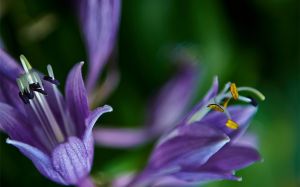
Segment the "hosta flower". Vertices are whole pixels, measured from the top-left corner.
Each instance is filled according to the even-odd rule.
[[[145,123],[139,128],[106,128],[108,127],[95,128],[94,136],[96,144],[113,147],[121,148],[125,148],[137,146],[159,137],[167,130],[172,129],[183,116],[187,110],[188,106],[190,105],[199,82],[199,69],[194,58],[186,52],[180,51],[174,60],[179,64],[179,71],[161,88],[156,96],[151,100],[147,109]]]
[[[81,70],[83,63],[76,64],[70,72],[67,79],[65,89],[65,97],[63,97],[57,87],[59,83],[55,78],[51,65],[47,65],[48,75],[44,76],[40,73],[33,69],[24,56],[21,56],[21,60],[23,69],[10,57],[1,49],[0,52],[0,78],[1,82],[0,89],[0,129],[9,135],[7,142],[16,147],[26,156],[31,160],[40,173],[55,182],[66,185],[80,185],[85,181],[89,174],[92,165],[94,145],[92,134],[92,128],[96,121],[103,113],[112,111],[111,107],[107,105],[96,109],[93,111],[89,111],[86,94],[86,90],[82,79]]]
[[[229,180],[240,180],[242,179],[234,175],[235,171],[245,167],[261,159],[260,155],[254,147],[245,144],[241,141],[241,137],[245,132],[253,115],[257,112],[256,106],[243,106],[239,105],[227,107],[228,103],[231,98],[248,103],[255,103],[253,98],[244,97],[241,93],[245,91],[251,92],[257,95],[262,99],[264,99],[263,95],[255,89],[247,87],[237,87],[229,82],[222,91],[218,95],[218,82],[215,78],[213,86],[201,102],[172,130],[162,136],[153,151],[147,166],[142,172],[127,183],[121,180],[116,181],[116,186],[125,186],[129,187],[138,186],[173,186],[195,186],[208,181],[228,179]]]

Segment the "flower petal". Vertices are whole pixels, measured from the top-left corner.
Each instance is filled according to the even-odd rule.
[[[247,132],[247,133],[240,137],[236,139],[231,143],[235,145],[251,147],[257,149],[259,146],[259,139],[257,135],[257,134],[249,132]]]
[[[170,168],[180,166],[192,165],[196,166],[200,166],[203,164],[214,154],[228,142],[229,138],[223,133],[212,128],[205,126],[200,126],[191,124],[186,126],[180,126],[171,133],[170,132],[170,137],[165,137],[156,147],[154,152],[151,157],[149,165],[151,169]]]
[[[104,105],[103,107],[99,107],[97,108],[92,112],[91,112],[89,116],[86,120],[87,127],[84,135],[84,139],[89,138],[87,137],[92,136],[92,129],[94,126],[99,117],[103,114],[108,112],[112,112],[113,110],[113,108],[112,107],[108,105]]]
[[[192,172],[186,172],[182,171],[182,172],[175,173],[174,176],[178,179],[186,182],[186,186],[197,186],[200,184],[206,183],[206,182],[214,180],[214,181],[219,180],[236,180],[240,181],[242,179],[232,175],[232,173],[211,172],[196,172],[198,171]]]
[[[213,81],[212,87],[209,90],[204,97],[193,109],[187,116],[184,121],[185,122],[187,123],[189,121],[196,116],[198,111],[204,106],[208,104],[208,101],[214,97],[218,94],[218,79],[216,76]],[[184,122],[183,124],[185,124]]]
[[[105,128],[98,128],[94,130],[94,137],[96,144],[112,147],[122,148],[126,148],[140,145],[144,143],[148,140],[151,135],[148,133],[143,129],[128,129],[130,128],[125,129],[119,128],[121,129]]]
[[[209,171],[211,172],[206,171],[206,172],[201,171],[201,172],[194,170],[196,171],[188,171],[180,170],[173,173],[163,173],[160,175],[154,172],[149,172],[142,176],[140,176],[133,181],[127,185],[127,187],[131,186],[136,187],[143,186],[162,187],[195,187],[213,180],[236,180],[240,182],[241,178],[234,176],[231,172]]]
[[[77,184],[83,179],[87,176],[90,170],[87,150],[86,149],[82,141],[79,139],[75,137],[69,137],[68,142],[59,145],[53,150],[52,155],[52,163],[54,168],[63,178],[68,184],[72,184],[75,185]]]
[[[14,145],[16,147],[26,156],[32,161],[35,166],[39,171],[42,174],[48,178],[58,183],[66,185],[67,183],[54,169],[52,166],[50,158],[48,156],[38,149],[37,148],[22,142],[7,139],[7,143],[10,144]]]
[[[257,111],[257,107],[251,106],[232,106],[227,108],[231,116],[232,120],[236,122],[239,126],[238,129],[234,130],[230,129],[226,126],[226,122],[228,119],[224,113],[216,112],[215,111],[208,114],[203,118],[199,124],[204,124],[209,126],[213,126],[216,128],[221,130],[227,134],[231,139],[235,139],[243,135],[245,131],[246,131],[253,116],[256,112]]]
[[[92,130],[97,120],[103,113],[110,112],[113,110],[111,106],[105,105],[105,106],[97,108],[92,112],[90,113],[88,119],[87,117],[86,122],[87,126],[83,136],[83,142],[87,150],[88,155],[90,162],[91,163],[93,159],[94,147],[94,141],[93,137]]]
[[[0,102],[5,103],[14,107],[19,111],[24,114],[25,114],[24,108],[24,104],[18,95],[19,91],[16,81],[15,79],[14,82],[13,82],[8,79],[7,79],[0,75],[1,84],[0,89]]]
[[[120,0],[86,0],[78,2],[78,7],[80,14],[80,18],[83,30],[85,41],[88,51],[88,55],[90,63],[89,68],[87,84],[88,91],[90,92],[94,87],[102,69],[109,57],[114,46],[115,41],[119,23],[120,11]]]
[[[17,108],[21,111],[23,110],[23,103],[17,95],[18,95],[19,90],[16,82],[16,78],[21,74],[22,70],[22,69],[13,58],[10,57],[4,50],[0,48],[0,78],[1,82],[0,93],[0,102],[6,103]]]
[[[88,103],[87,99],[87,95],[86,91],[82,77],[81,69],[83,64],[83,62],[82,62],[75,65],[70,72],[67,79],[65,92],[66,96],[66,102],[70,112],[72,118],[74,123],[76,124],[76,129],[78,129],[77,134],[80,138],[82,136],[86,127],[85,123],[85,119],[88,117],[89,113]]]
[[[198,76],[199,72],[196,67],[191,64],[184,64],[181,68],[179,72],[169,81],[167,83],[160,91],[158,95],[153,102],[151,102],[150,110],[149,112],[150,114],[146,123],[156,134],[160,135],[166,130],[176,125],[177,122],[182,118],[186,111],[186,110],[192,99],[197,86],[198,80]]]
[[[259,154],[256,149],[250,147],[234,145],[227,145],[229,146],[225,146],[209,159],[206,164],[202,166],[200,170],[222,171],[225,171],[238,170],[252,164],[253,163],[261,159],[260,155]]]
[[[85,178],[80,181],[78,185],[77,183],[77,187],[96,187],[96,184],[95,186],[94,182],[92,178],[88,176],[88,177]]]
[[[1,76],[15,83],[17,77],[22,73],[22,69],[13,58],[8,55],[1,47],[0,49],[0,76]]]
[[[127,187],[129,184],[133,179],[136,173],[132,172],[125,172],[127,173],[123,173],[119,175],[112,181],[112,185],[110,186],[115,187]]]
[[[28,144],[35,145],[36,140],[34,134],[31,132],[33,131],[31,127],[27,122],[26,124],[26,117],[14,108],[4,103],[0,103],[0,130],[8,134],[10,138],[15,140],[24,142]]]

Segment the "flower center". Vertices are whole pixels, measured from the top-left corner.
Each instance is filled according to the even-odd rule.
[[[42,142],[42,143],[49,151],[53,148],[59,143],[65,142],[65,138],[63,130],[58,122],[57,116],[54,112],[46,97],[48,94],[46,90],[40,77],[40,74],[33,69],[28,61],[22,54],[20,58],[23,68],[25,72],[17,79],[17,83],[20,91],[19,95],[22,101],[31,108],[33,115],[28,117],[33,117],[39,121],[39,123],[31,124]],[[66,116],[66,112],[63,110],[63,106],[59,97],[59,92],[56,86],[60,83],[54,78],[54,74],[51,66],[47,65],[48,75],[42,79],[51,83],[53,90],[53,92],[49,86],[47,88],[54,93],[55,100],[50,102],[57,102],[61,118],[65,126],[66,135],[72,134],[70,127],[70,119]]]
[[[257,106],[257,102],[254,98],[250,97],[246,97],[239,94],[239,92],[243,91],[247,91],[250,92],[255,95],[262,100],[265,100],[265,96],[262,93],[255,89],[250,87],[236,87],[236,83],[232,83],[228,82],[225,86],[223,90],[215,97],[209,100],[206,105],[199,109],[194,115],[189,118],[188,124],[192,124],[193,122],[201,120],[210,110],[212,110],[220,112],[224,112],[228,120],[227,121],[225,125],[229,128],[234,130],[238,128],[239,126],[236,122],[232,120],[229,112],[227,109],[228,104],[231,99],[237,100],[251,104],[254,106]],[[223,102],[223,105],[220,104]]]

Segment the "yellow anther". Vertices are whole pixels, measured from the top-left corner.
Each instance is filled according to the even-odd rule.
[[[223,106],[225,108],[227,108],[228,104],[230,100],[230,98],[228,98],[224,101]]]
[[[216,104],[209,104],[207,107],[213,110],[221,112],[224,112],[224,110],[220,105]]]
[[[239,96],[237,88],[235,83],[232,83],[230,86],[230,91],[232,95],[232,97],[236,100],[237,100]]]
[[[230,119],[228,119],[226,123],[226,126],[231,129],[236,130],[239,126],[237,123]]]

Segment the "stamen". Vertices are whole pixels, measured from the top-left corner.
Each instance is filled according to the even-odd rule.
[[[50,107],[47,102],[44,96],[40,95],[41,94],[36,94],[37,99],[39,103],[41,106],[42,110],[45,114],[47,118],[47,120],[55,136],[57,141],[59,142],[63,142],[64,141],[64,137],[62,132],[50,108]]]
[[[253,98],[241,96],[239,95],[239,91],[248,91],[253,93],[258,96],[261,100],[265,100],[265,97],[262,93],[257,90],[253,88],[247,87],[241,87],[237,88],[235,84],[230,82],[225,85],[223,89],[217,96],[213,98],[208,101],[207,102],[208,105],[204,105],[204,107],[198,109],[193,115],[188,118],[187,125],[191,124],[194,122],[201,120],[211,109],[216,110],[220,110],[221,107],[224,111],[224,112],[229,120],[231,119],[229,112],[226,109],[231,98],[233,97],[234,99],[249,103],[255,106],[258,103]],[[223,106],[222,106],[218,105],[225,99],[226,98],[225,102],[224,102]],[[227,92],[227,91],[230,87],[230,91]],[[215,106],[215,105],[217,105],[219,106]],[[234,125],[237,126],[239,125]]]
[[[61,128],[58,123],[57,120],[44,95],[48,95],[44,89],[43,84],[39,75],[31,66],[25,56],[21,55],[20,57],[25,73],[17,79],[17,83],[20,90],[19,96],[25,104],[30,104],[30,107],[39,122],[35,128],[37,133],[43,131],[46,136],[47,141],[42,140],[45,137],[41,137],[41,141],[45,147],[49,148],[53,148],[57,143],[64,142],[65,138]],[[52,82],[55,81],[53,72],[51,66],[48,66],[48,72],[50,76]],[[65,113],[61,113],[62,117],[65,118]],[[62,111],[60,105],[60,111]]]
[[[43,79],[53,84],[58,85],[60,84],[58,80],[55,79],[52,67],[51,65],[47,65],[47,68],[49,76],[45,75]]]
[[[224,112],[224,109],[222,108],[223,107],[217,104],[209,104],[207,107],[213,110],[221,112]]]
[[[252,101],[249,103],[256,107],[257,105],[258,107],[258,103],[257,100],[250,96],[247,96],[247,98],[248,98]]]
[[[58,86],[59,85],[60,85],[59,81],[49,76],[45,75],[43,79],[46,81],[47,81]]]
[[[39,83],[33,83],[29,85],[30,89],[34,91],[38,92],[44,95],[47,95],[46,91],[42,89]]]
[[[75,134],[74,126],[70,125],[70,124],[74,123],[67,117],[68,114],[64,112],[64,109],[61,101],[60,94],[56,86],[60,83],[55,79],[55,78],[53,70],[51,65],[47,65],[47,68],[49,76],[46,76],[50,78],[49,82],[53,83],[52,87],[54,92],[55,98],[59,108],[59,110],[61,114],[63,121],[66,132],[67,135],[71,135],[70,136]],[[44,78],[45,80],[45,77]],[[56,82],[58,83],[55,83]]]
[[[227,108],[228,105],[230,100],[232,99],[230,98],[228,98],[224,101],[223,106],[225,108]]]
[[[25,89],[24,93],[25,97],[26,95],[28,99],[33,99],[34,98],[34,94],[33,91],[30,90],[28,93]]]
[[[25,95],[22,94],[22,92],[19,92],[19,96],[25,104],[29,104],[29,98]]]
[[[228,90],[230,88],[231,82],[227,82],[229,83],[226,83],[224,87],[220,93],[221,94],[225,94]]]
[[[236,130],[239,126],[237,123],[230,119],[228,119],[226,123],[226,126],[231,129]]]
[[[29,92],[30,91],[28,81],[24,80],[24,77],[23,76],[17,79],[17,84],[19,88],[20,92],[22,92],[22,93],[27,90]]]
[[[230,86],[230,91],[232,95],[232,96],[236,101],[238,99],[239,95],[237,88],[235,83],[232,83]]]

